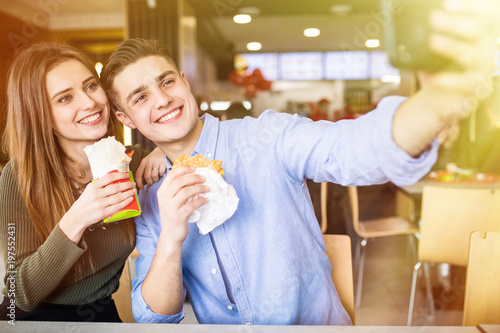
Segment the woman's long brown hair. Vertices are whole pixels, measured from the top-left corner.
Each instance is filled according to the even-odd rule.
[[[17,177],[22,195],[26,204],[31,219],[42,243],[45,241],[56,225],[77,199],[76,190],[84,188],[83,180],[84,172],[63,150],[51,125],[51,111],[46,88],[46,74],[58,65],[69,60],[76,60],[84,64],[98,80],[98,75],[89,59],[80,51],[68,45],[51,43],[41,43],[33,45],[17,54],[9,70],[8,76],[7,95],[8,99],[6,127],[4,132],[2,146],[9,155],[14,173]],[[114,115],[110,113],[107,136],[112,134],[119,139],[123,138],[119,122]],[[134,232],[132,223],[123,223],[119,225],[132,243]],[[86,261],[78,261],[75,273],[81,273]],[[92,267],[91,251],[87,251],[88,262]]]

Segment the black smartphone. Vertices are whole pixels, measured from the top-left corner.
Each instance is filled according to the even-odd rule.
[[[429,44],[429,38],[432,30],[429,23],[431,10],[443,6],[443,0],[382,0],[382,8],[387,14],[387,23],[384,28],[384,35],[387,54],[392,65],[398,68],[405,69],[435,71],[443,69],[457,69],[457,66],[451,60],[433,53],[430,49]]]

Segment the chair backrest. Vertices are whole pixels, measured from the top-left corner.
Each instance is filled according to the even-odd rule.
[[[465,295],[463,322],[463,326],[475,326],[479,324],[500,324],[500,232],[487,232],[483,238],[480,232],[474,232],[471,236]]]
[[[119,288],[112,296],[113,299],[117,308],[118,313],[122,321],[126,323],[135,323],[132,312],[131,289],[132,289],[131,285],[130,262],[130,256],[126,261],[119,283]]]
[[[350,237],[346,235],[338,235],[326,234],[322,236],[324,237],[326,253],[332,266],[332,279],[343,305],[350,317],[354,325],[354,315],[355,314],[354,301],[353,282],[352,263],[351,244]]]
[[[322,233],[325,234],[327,230],[328,226],[327,212],[328,202],[328,184],[327,182],[323,182],[320,186],[320,194],[321,216],[321,222],[320,224]]]
[[[362,235],[364,234],[362,230],[360,230],[359,221],[359,207],[358,190],[356,186],[349,186],[348,189],[348,195],[350,204],[351,212],[353,227],[355,231],[358,235]]]
[[[443,262],[466,267],[468,260],[470,235],[474,231],[500,231],[500,191],[494,191],[484,188],[471,188],[428,185],[424,187],[422,197],[422,205],[420,230],[421,238],[419,242],[418,256],[421,261]]]

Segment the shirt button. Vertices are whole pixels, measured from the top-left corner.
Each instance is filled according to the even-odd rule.
[[[213,155],[210,153],[205,154],[208,156],[206,157],[210,157],[209,158]]]
[[[211,271],[211,273],[215,275],[216,274],[216,270],[214,267]]]
[[[227,306],[228,311],[229,310],[233,310],[233,308],[230,304],[229,306]]]

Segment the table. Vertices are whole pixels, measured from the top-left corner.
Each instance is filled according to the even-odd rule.
[[[500,333],[500,325],[483,324],[479,324],[478,327],[479,330],[484,333]]]
[[[401,186],[395,186],[397,190],[396,195],[396,205],[397,215],[404,217],[414,222],[419,222],[420,216],[422,194],[424,186],[429,185],[448,187],[475,188],[479,189],[484,188],[495,190],[500,189],[500,182],[490,183],[454,182],[456,183],[448,182],[441,182],[426,178],[423,178],[413,185]]]
[[[0,330],[2,333],[13,332],[31,332],[36,333],[55,332],[90,333],[94,332],[119,333],[137,332],[146,333],[204,333],[208,332],[227,333],[303,333],[307,332],[322,333],[350,333],[354,332],[369,333],[381,332],[392,333],[425,333],[429,332],[444,333],[478,333],[482,331],[475,327],[429,326],[320,326],[282,326],[240,325],[202,325],[196,324],[192,325],[174,324],[153,324],[121,323],[86,323],[64,322],[16,322],[15,326],[10,324],[6,321],[0,321]]]
[[[397,186],[401,191],[413,198],[421,197],[424,185],[433,185],[449,187],[456,187],[477,188],[500,189],[500,182],[490,183],[479,183],[464,182],[462,183],[458,182],[454,183],[450,182],[441,182],[425,178],[423,178],[416,183],[412,185],[404,186]]]

